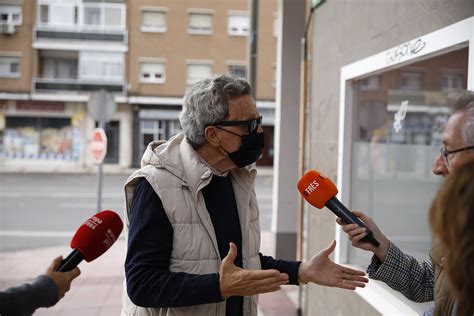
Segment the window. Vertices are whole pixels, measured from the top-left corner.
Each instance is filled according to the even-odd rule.
[[[77,140],[75,141],[70,118],[64,118],[29,117],[20,116],[7,116],[4,137],[4,152],[7,159],[23,160],[25,159],[58,160],[78,160],[79,156],[80,148],[77,148]]]
[[[16,78],[20,77],[20,57],[0,56],[0,77],[11,77]]]
[[[406,71],[402,71],[400,78],[400,89],[405,90],[410,90],[415,91],[422,90],[423,82],[423,73],[419,71],[405,70]]]
[[[48,1],[43,0],[38,2],[38,17],[39,25],[44,26],[69,27],[73,27],[78,24],[78,6],[73,3],[69,2],[61,3],[55,3]]]
[[[208,77],[211,75],[211,65],[209,64],[196,64],[190,63],[189,65],[188,63],[187,76],[187,82],[188,86],[193,84],[201,79]]]
[[[206,13],[190,12],[189,15],[188,28],[188,32],[191,34],[212,34],[213,30],[213,26],[212,19],[213,15],[210,13]]]
[[[228,22],[228,33],[229,35],[240,36],[247,36],[249,33],[250,26],[249,25],[249,18],[247,13],[243,12],[231,12],[229,13]]]
[[[42,59],[42,77],[50,79],[77,79],[78,71],[78,59],[58,58],[46,57]]]
[[[440,86],[443,91],[448,91],[452,89],[458,89],[463,87],[464,85],[464,77],[463,73],[458,72],[454,71],[444,71],[441,75],[441,82]]]
[[[85,25],[98,26],[101,24],[101,11],[99,7],[85,7],[84,10],[84,23]]]
[[[47,24],[49,21],[49,5],[43,4],[41,5],[40,6],[40,19],[39,17],[40,23],[42,23]]]
[[[446,106],[447,94],[440,89],[439,82],[445,78],[440,70],[460,66],[458,74],[468,70],[468,47],[460,50],[415,62],[408,66],[379,73],[380,82],[387,83],[375,92],[365,89],[372,78],[353,80],[355,97],[353,122],[355,128],[351,145],[350,203],[351,209],[364,210],[390,238],[393,242],[405,252],[419,259],[427,259],[431,246],[431,235],[426,218],[430,203],[439,185],[440,179],[431,173],[432,163],[439,153],[442,140],[442,131],[448,117],[448,110]],[[348,246],[349,262],[364,266],[370,261],[370,253]],[[422,72],[429,78],[433,73],[433,79],[421,85]],[[403,82],[401,86],[397,88],[397,82]],[[420,71],[413,71],[414,67]]]
[[[100,80],[117,81],[123,81],[123,53],[114,53],[90,51],[81,51],[79,57],[80,70],[79,75],[80,79]]]
[[[229,70],[229,74],[230,73],[235,76],[246,79],[246,67],[243,65],[230,65],[228,66]]]
[[[17,26],[22,24],[22,11],[21,6],[15,5],[0,5],[0,25],[7,24],[9,24]]]
[[[380,77],[378,76],[370,76],[372,77],[365,78],[360,81],[360,89],[363,91],[369,91],[378,90],[380,87]]]
[[[167,140],[173,136],[181,131],[180,124],[178,119],[142,119],[140,122],[140,133],[139,137],[140,141],[140,147],[139,152],[143,153],[150,142],[154,140]],[[178,116],[178,113],[175,114]]]
[[[162,62],[141,62],[140,65],[140,82],[149,83],[164,83],[165,81],[165,64]]]
[[[146,32],[166,32],[167,28],[166,13],[165,11],[151,10],[143,10],[141,13],[141,31]]]

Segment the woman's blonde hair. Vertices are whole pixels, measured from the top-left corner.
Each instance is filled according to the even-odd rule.
[[[431,228],[435,238],[439,241],[442,253],[444,254],[443,268],[446,274],[449,286],[457,303],[457,316],[472,315],[474,311],[474,192],[474,160],[454,170],[454,172],[447,176],[444,183],[438,192],[432,204],[429,215]]]

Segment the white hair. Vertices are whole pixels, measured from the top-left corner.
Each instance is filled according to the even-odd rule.
[[[183,107],[179,117],[181,127],[191,145],[196,149],[206,142],[204,131],[206,127],[222,120],[228,115],[229,109],[229,101],[244,95],[251,95],[252,89],[245,79],[232,76],[233,75],[225,74],[204,79],[199,81],[188,88],[183,98]]]
[[[448,96],[448,104],[454,112],[462,112],[466,111],[466,119],[462,128],[462,136],[466,144],[470,145],[474,145],[474,92],[472,91],[459,89],[451,91]]]

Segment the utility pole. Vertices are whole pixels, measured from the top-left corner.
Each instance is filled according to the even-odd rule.
[[[257,61],[257,54],[258,46],[257,48],[258,40],[258,12],[259,0],[249,0],[250,16],[250,29],[248,51],[248,65],[247,80],[251,86],[253,91],[253,96],[256,100],[256,90],[257,86],[256,83]]]

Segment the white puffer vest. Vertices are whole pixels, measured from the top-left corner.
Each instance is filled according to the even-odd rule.
[[[126,238],[128,238],[129,215],[133,199],[135,188],[142,177],[146,178],[160,198],[168,218],[173,228],[173,247],[169,268],[171,272],[184,272],[198,274],[218,273],[221,261],[214,229],[201,190],[210,182],[212,174],[209,168],[200,162],[197,154],[185,139],[184,134],[180,133],[166,142],[155,141],[149,144],[141,162],[142,168],[132,174],[125,184],[126,209],[125,214],[126,225],[125,226]],[[258,208],[255,192],[253,186],[256,174],[256,169],[249,170],[245,168],[231,170],[231,178],[239,215],[242,232],[242,250],[243,268],[248,269],[261,269],[259,256],[260,240],[260,232]],[[207,315],[225,316],[225,301],[217,304],[207,304],[175,308],[145,308],[136,306],[127,295],[126,282],[124,283],[122,310],[122,316],[189,315]],[[257,315],[258,295],[244,298],[244,315]]]

